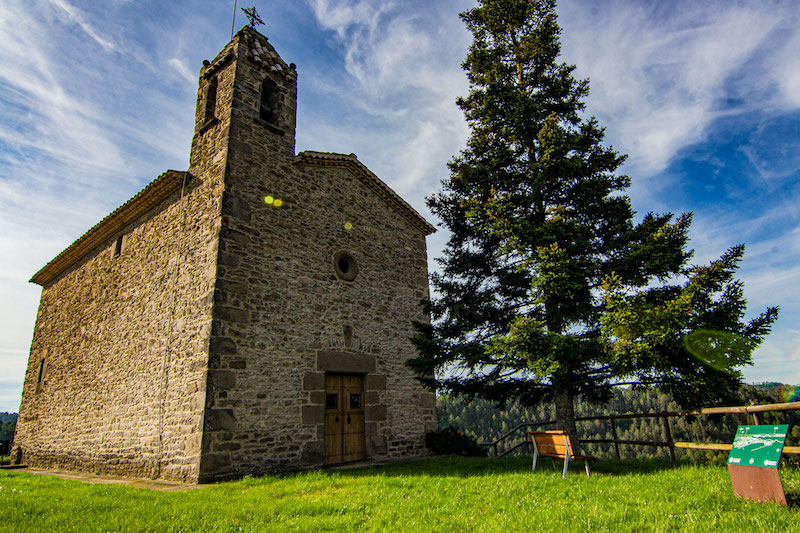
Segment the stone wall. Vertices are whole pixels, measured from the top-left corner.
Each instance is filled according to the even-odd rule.
[[[176,192],[142,218],[124,229],[121,253],[115,257],[116,238],[110,239],[43,289],[31,350],[14,444],[22,448],[24,463],[38,467],[190,480],[197,476],[205,382],[206,348],[210,327],[212,269],[216,246],[212,220],[216,214],[203,183],[195,183],[183,200],[185,212],[181,214],[180,192]],[[40,384],[38,375],[42,359],[45,363]],[[181,258],[176,277],[176,256]],[[182,232],[182,214],[187,225]]]
[[[198,91],[196,129],[190,157],[189,177],[182,202],[180,191],[176,191],[44,286],[36,322],[14,445],[22,449],[23,461],[31,466],[196,481],[198,477],[203,425],[211,318],[222,197],[234,77],[229,55],[234,45],[229,45],[214,62],[203,68],[203,74],[211,72],[216,80],[216,111],[206,116],[206,94],[210,78],[201,78]],[[115,256],[117,236],[123,235],[121,254]],[[42,383],[37,383],[41,360],[45,361]]]
[[[364,375],[367,459],[388,459],[423,454],[423,433],[436,427],[434,394],[424,391],[404,362],[414,354],[412,322],[426,320],[419,302],[428,296],[425,237],[430,228],[352,155],[294,152],[296,72],[278,56],[263,36],[246,27],[201,71],[187,185],[183,198],[176,190],[120,228],[54,278],[44,282],[14,443],[31,466],[199,481],[322,465],[324,430],[324,373],[352,373]],[[345,251],[359,270],[354,279],[344,279],[335,272],[335,257]],[[116,211],[97,226],[105,229],[120,215]],[[261,96],[264,86],[270,90],[266,113]]]
[[[324,425],[324,372],[364,373],[368,459],[385,459],[422,454],[424,431],[435,428],[434,397],[423,390],[403,362],[415,352],[410,340],[413,322],[426,319],[418,302],[428,296],[425,229],[380,193],[380,187],[368,186],[360,173],[369,172],[352,156],[321,154],[294,155],[295,72],[276,73],[251,60],[250,43],[240,41],[236,57],[236,85],[227,170],[211,343],[210,366],[201,476],[202,481],[322,464]],[[277,128],[258,119],[259,87],[264,76],[273,76],[285,96]],[[358,264],[358,274],[353,281],[344,281],[334,274],[333,257],[339,251],[347,251]],[[264,202],[268,196],[282,201],[282,205]]]

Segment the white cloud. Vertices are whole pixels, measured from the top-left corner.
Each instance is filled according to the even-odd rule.
[[[183,61],[174,57],[167,60],[167,64],[171,67],[189,84],[193,86],[197,83],[197,75],[189,69]]]
[[[0,172],[0,355],[0,365],[21,384],[39,290],[26,280],[73,239],[166,168],[186,168],[198,71],[201,59],[213,56],[228,38],[228,26],[217,20],[224,9],[209,1],[187,15],[155,1],[78,3],[73,0],[0,0]],[[617,148],[632,155],[628,168],[641,198],[634,198],[637,209],[646,210],[658,203],[658,189],[674,183],[646,180],[679,156],[682,149],[704,139],[716,118],[764,107],[779,113],[800,107],[800,27],[793,2],[772,4],[766,9],[759,3],[641,2],[560,0],[565,60],[579,64],[579,76],[591,76],[590,112],[596,114]],[[439,189],[439,180],[447,175],[446,162],[464,146],[468,131],[454,98],[468,91],[461,65],[471,38],[456,14],[474,4],[471,0],[453,2],[342,0],[306,0],[321,32],[308,36],[337,66],[315,59],[301,65],[298,148],[352,152],[425,215],[424,197]],[[742,239],[750,246],[741,272],[754,310],[780,302],[786,311],[772,338],[758,354],[760,368],[773,368],[799,333],[781,325],[797,314],[799,241],[786,228],[786,221],[800,220],[800,198],[787,197],[779,207],[749,221],[740,213],[701,211],[692,232],[700,261],[716,257],[731,244]],[[763,139],[755,136],[742,148],[765,177],[764,194],[771,194],[796,168],[791,141],[765,151]],[[441,231],[428,239],[431,260],[440,254],[447,233]],[[765,121],[762,130],[765,139],[787,125]],[[286,58],[298,51],[284,48],[277,30],[273,40]],[[288,38],[284,42],[310,46]]]
[[[341,125],[334,126],[340,133],[315,127],[311,129],[320,142],[333,138],[338,150],[357,153],[368,166],[424,214],[424,197],[438,187],[439,180],[447,174],[446,161],[464,146],[468,133],[462,112],[454,104],[456,97],[467,93],[467,82],[460,65],[469,44],[469,35],[456,15],[456,8],[448,12],[449,18],[429,20],[430,10],[417,10],[405,4],[336,0],[308,0],[321,28],[333,32],[336,45],[341,46],[347,77],[341,87],[331,87],[327,73],[317,73],[313,82],[319,92],[324,91],[347,103],[358,114],[348,119],[346,136],[342,137]],[[313,143],[317,140],[304,135],[303,142]],[[377,123],[381,129],[381,136],[374,136]],[[320,122],[330,121],[330,117],[319,117]]]
[[[95,124],[100,112],[85,98],[70,92],[59,77],[57,60],[53,58],[45,40],[39,39],[40,35],[47,33],[47,28],[18,5],[8,3],[0,20],[0,56],[5,58],[0,74],[0,81],[7,89],[0,99],[6,109],[6,118],[0,125],[0,140],[21,152],[35,151],[61,161],[71,161],[82,166],[109,170],[120,167],[121,159],[118,149],[108,140],[107,135]]]
[[[589,108],[609,130],[609,137],[618,148],[631,155],[626,167],[638,177],[654,175],[665,168],[683,148],[702,140],[712,122],[722,116],[742,113],[780,103],[764,101],[768,87],[784,86],[780,104],[799,106],[800,102],[792,84],[799,70],[797,43],[776,41],[776,32],[787,27],[787,14],[795,10],[791,3],[776,5],[767,10],[759,3],[717,4],[704,2],[652,3],[608,2],[595,9],[585,9],[585,4],[573,1],[560,5],[564,28],[564,48],[566,60],[578,64],[578,75],[590,77],[592,92],[588,100]],[[725,101],[731,93],[728,85],[735,82],[740,91],[758,90],[763,98],[745,100],[736,105]],[[767,64],[776,52],[783,59],[784,69],[768,69]],[[772,75],[764,80],[764,72]]]
[[[81,12],[65,0],[49,0],[51,4],[59,8],[67,15],[69,19],[76,24],[97,43],[107,50],[112,51],[117,49],[116,45],[111,41],[103,37],[96,31],[92,25],[86,22]]]

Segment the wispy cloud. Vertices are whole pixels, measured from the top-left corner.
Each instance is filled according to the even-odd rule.
[[[52,5],[60,9],[68,18],[72,22],[76,24],[89,36],[97,43],[107,50],[112,51],[117,49],[117,46],[110,40],[103,37],[96,31],[94,27],[85,20],[83,15],[80,11],[65,0],[49,0]]]
[[[363,152],[371,154],[376,172],[424,212],[424,198],[447,172],[443,163],[465,145],[467,131],[462,113],[454,104],[455,98],[467,92],[466,78],[460,66],[469,42],[468,34],[457,16],[458,5],[448,11],[449,18],[430,20],[430,9],[416,9],[406,4],[337,0],[308,0],[320,27],[334,34],[336,43],[343,51],[345,69],[350,78],[345,81],[346,86],[331,90],[365,116],[365,123],[373,123],[378,116],[388,132],[377,139],[369,128],[359,128],[357,120],[350,121],[353,130],[363,130]],[[470,2],[462,2],[462,9],[469,7]]]
[[[562,2],[560,10],[567,37],[564,46],[566,59],[579,65],[578,73],[591,79],[590,111],[596,114],[609,129],[609,138],[631,156],[627,167],[638,176],[651,176],[664,169],[683,148],[702,140],[710,125],[718,118],[772,105],[797,106],[800,98],[792,92],[797,66],[797,45],[791,41],[776,41],[776,35],[788,26],[796,7],[792,3],[776,4],[767,9],[760,3],[723,4],[706,2],[603,2],[588,10],[583,2]],[[791,56],[788,79],[779,69],[771,67],[772,58]],[[757,91],[760,97],[730,101],[732,84],[743,97],[747,91]],[[591,39],[569,38],[578,35],[591,35]]]
[[[707,176],[660,172],[683,159],[687,149],[718,173],[735,175],[719,205],[697,210],[693,238],[699,261],[709,261],[735,242],[746,241],[749,249],[741,271],[753,311],[778,302],[785,310],[773,340],[759,352],[759,368],[779,368],[776,362],[800,334],[789,327],[800,313],[799,246],[794,227],[800,223],[800,192],[792,184],[798,172],[798,134],[791,112],[800,108],[800,22],[794,1],[760,2],[620,1],[559,0],[565,60],[579,64],[578,75],[591,77],[590,112],[599,117],[615,147],[632,156],[626,168],[634,176],[634,207],[641,212],[651,209],[690,210],[694,205],[666,205],[661,192],[683,187],[682,179],[703,183]],[[29,276],[84,231],[164,169],[186,167],[192,128],[197,72],[203,59],[212,57],[228,40],[230,7],[211,0],[200,0],[193,11],[155,0],[96,2],[68,0],[0,0],[0,273],[0,367],[12,370],[20,387],[40,289],[26,283]],[[463,148],[468,132],[455,98],[468,92],[461,65],[471,38],[457,15],[474,1],[434,2],[427,0],[308,0],[304,3],[271,3],[272,18],[286,23],[265,29],[284,58],[302,57],[297,148],[352,152],[425,215],[424,197],[438,189],[447,160]],[[694,150],[702,143],[719,143],[708,134],[733,117],[748,125],[735,153],[750,165],[747,176],[737,176],[726,154]],[[728,200],[754,194],[768,196],[754,216],[737,209]],[[428,239],[430,259],[439,254],[447,235],[441,231]],[[295,27],[307,32],[297,38]]]
[[[197,81],[197,75],[188,68],[184,62],[180,59],[174,57],[167,60],[167,64],[175,70],[188,84],[195,85]]]

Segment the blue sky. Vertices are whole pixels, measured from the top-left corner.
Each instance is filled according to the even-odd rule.
[[[743,0],[738,2],[565,0],[559,4],[564,60],[578,64],[578,74],[592,80],[588,108],[607,128],[607,141],[630,157],[623,170],[634,178],[630,193],[636,211],[694,211],[692,242],[698,262],[710,261],[732,245],[745,242],[748,250],[740,272],[752,313],[780,304],[782,317],[745,374],[748,381],[800,382],[800,61],[800,4],[790,1]],[[233,0],[189,0],[175,3],[151,0],[4,0],[0,5],[0,331],[0,411],[17,411],[41,288],[26,281],[69,243],[166,169],[186,169],[192,132],[198,70],[230,39]],[[255,5],[267,25],[259,27],[286,61],[296,63],[299,76],[297,148],[353,153],[432,222],[423,201],[447,174],[446,161],[464,145],[468,132],[454,99],[468,90],[461,64],[471,38],[456,15],[473,4],[469,1],[245,0],[238,7]],[[437,256],[447,236],[442,231],[429,238],[429,259]],[[246,21],[239,11],[236,29]]]

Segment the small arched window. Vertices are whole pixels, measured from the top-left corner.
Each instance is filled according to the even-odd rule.
[[[209,80],[206,91],[205,108],[204,118],[206,122],[214,118],[215,118],[215,113],[217,94],[217,78],[215,77]]]
[[[259,117],[263,120],[271,124],[277,124],[279,116],[279,92],[276,83],[267,77],[263,82],[261,88],[261,97],[260,102]]]

